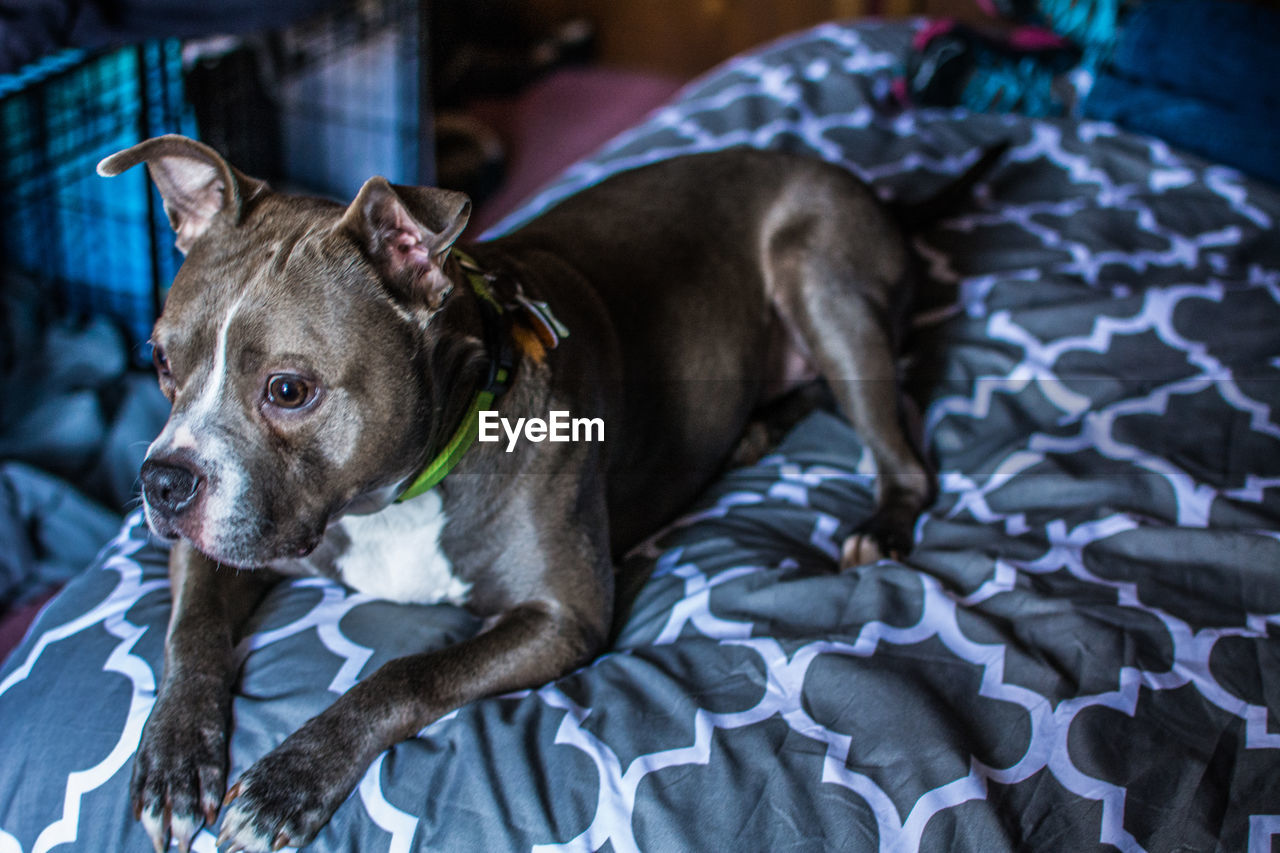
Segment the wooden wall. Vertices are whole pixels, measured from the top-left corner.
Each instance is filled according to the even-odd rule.
[[[891,17],[919,14],[972,16],[977,12],[974,0],[526,0],[533,18],[551,22],[580,14],[596,22],[602,63],[641,69],[687,77],[694,75],[747,48],[823,21],[875,15]]]

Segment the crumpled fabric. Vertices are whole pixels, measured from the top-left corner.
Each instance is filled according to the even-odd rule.
[[[121,522],[118,515],[80,494],[66,482],[24,464],[0,463],[0,601],[12,606],[19,606],[48,592],[65,582],[89,565],[101,547],[113,537]]]
[[[169,407],[151,374],[130,369],[125,334],[111,322],[100,318],[84,323],[53,321],[33,304],[39,294],[23,293],[24,280],[10,275],[5,280],[9,297],[0,316],[5,346],[0,355],[0,613],[8,605],[32,598],[85,567],[119,527],[123,513],[137,505],[137,475],[148,445],[163,426]]]

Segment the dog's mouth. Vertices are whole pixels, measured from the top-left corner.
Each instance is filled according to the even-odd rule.
[[[399,491],[398,485],[373,487],[334,497],[327,507],[313,507],[304,513],[296,506],[292,515],[260,506],[249,492],[240,492],[234,501],[220,496],[217,487],[224,484],[211,476],[203,494],[180,512],[172,513],[151,504],[144,495],[143,503],[148,526],[156,537],[170,543],[183,539],[207,558],[221,565],[245,570],[309,559],[322,546],[330,528],[349,514],[362,514],[378,511],[394,500]]]
[[[314,553],[323,541],[324,533],[309,532],[285,539],[276,545],[260,541],[228,539],[212,534],[204,523],[196,518],[169,519],[144,507],[148,527],[156,537],[170,544],[182,539],[211,561],[230,568],[248,570],[268,566],[282,561],[306,559]]]
[[[196,549],[209,559],[222,565],[239,570],[252,570],[271,566],[296,560],[304,560],[311,556],[320,545],[321,537],[307,539],[298,544],[287,545],[278,549],[253,549],[252,555],[241,553],[239,549],[209,548],[196,540],[189,540]]]

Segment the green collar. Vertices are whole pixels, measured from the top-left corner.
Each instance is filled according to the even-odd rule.
[[[478,437],[479,413],[491,406],[495,396],[494,391],[483,390],[477,393],[468,411],[459,427],[446,446],[424,469],[402,494],[397,498],[397,502],[404,502],[421,495],[438,485],[463,457]]]
[[[430,461],[415,479],[396,500],[401,503],[421,495],[438,485],[457,464],[478,438],[480,412],[489,408],[495,399],[507,390],[514,363],[514,357],[503,318],[503,307],[493,294],[487,277],[472,258],[456,248],[452,252],[466,273],[471,287],[480,298],[481,308],[485,323],[485,336],[490,358],[490,371],[488,380],[483,388],[477,392],[461,423],[442,451]]]

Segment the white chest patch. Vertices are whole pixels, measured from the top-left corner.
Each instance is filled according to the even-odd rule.
[[[451,563],[439,547],[439,540],[446,518],[440,497],[432,491],[402,503],[394,503],[373,514],[347,516],[331,527],[321,545],[308,558],[281,563],[275,568],[287,574],[317,574],[335,578],[363,593],[399,603],[465,603],[471,586],[454,576]]]

